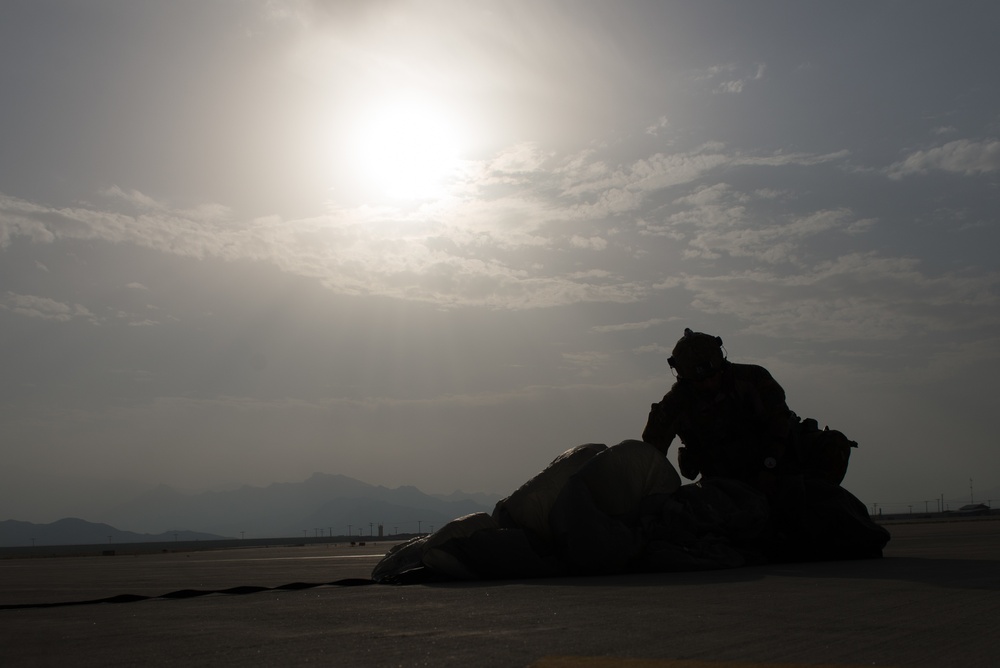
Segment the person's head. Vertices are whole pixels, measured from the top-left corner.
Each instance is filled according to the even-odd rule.
[[[668,361],[669,366],[675,370],[680,379],[698,382],[703,381],[717,375],[723,368],[726,362],[721,337],[695,332],[686,327],[683,337],[677,342]]]

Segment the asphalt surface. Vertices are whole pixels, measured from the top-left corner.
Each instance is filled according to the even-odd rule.
[[[367,577],[391,542],[358,546],[332,544],[132,555],[0,559],[0,666],[194,665],[483,666],[682,668],[809,665],[1000,666],[1000,520],[889,525],[893,538],[881,560],[772,565],[719,571],[466,583],[346,586]],[[124,594],[153,598],[128,602],[11,609],[2,606],[89,601]],[[252,593],[159,598],[183,590],[213,591],[252,586]],[[296,590],[272,589],[293,583],[336,583]]]

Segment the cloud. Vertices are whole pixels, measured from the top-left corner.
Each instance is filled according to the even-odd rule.
[[[823,154],[774,152],[770,154],[755,155],[742,153],[726,153],[724,145],[717,143],[706,143],[690,151],[671,153],[657,153],[647,158],[639,159],[628,165],[598,173],[586,173],[581,169],[571,183],[564,186],[564,195],[584,198],[589,194],[597,194],[606,201],[622,201],[626,199],[624,193],[631,193],[630,204],[634,210],[643,202],[642,197],[650,193],[693,182],[716,170],[746,166],[779,167],[791,165],[812,166],[836,161],[848,156],[847,150]],[[593,212],[606,212],[611,208],[587,204]]]
[[[129,205],[136,212],[161,214],[200,223],[222,223],[233,220],[234,213],[231,208],[217,203],[203,203],[191,208],[176,208],[155,199],[136,190],[125,191],[117,186],[113,186],[100,191],[103,196]]]
[[[449,305],[476,304],[499,308],[533,308],[584,301],[633,301],[649,290],[636,284],[574,279],[571,274],[538,272],[529,261],[515,257],[501,258],[510,249],[543,249],[554,241],[533,232],[550,215],[530,187],[516,194],[485,200],[447,202],[410,211],[365,208],[337,211],[316,218],[285,220],[275,217],[238,222],[214,213],[226,209],[213,207],[175,211],[132,192],[127,203],[139,210],[131,214],[80,207],[58,209],[34,208],[26,218],[30,225],[17,221],[17,232],[29,230],[32,239],[48,242],[58,240],[101,240],[117,244],[126,243],[193,258],[215,257],[230,261],[249,259],[268,262],[289,273],[315,278],[334,291],[346,294],[377,294]],[[599,237],[576,235],[574,244],[597,251],[607,247],[607,241]],[[12,206],[0,211],[2,219]]]
[[[725,76],[725,81],[720,82],[714,90],[718,93],[740,94],[749,82],[763,80],[767,65],[759,63],[754,66],[752,73],[732,78],[735,73],[739,72],[741,68],[734,64],[714,66],[708,69],[707,74],[699,78],[706,79],[717,79]]]
[[[794,319],[791,309],[767,303],[768,291],[797,276],[811,276],[822,263],[838,260],[814,242],[832,235],[859,236],[874,223],[846,207],[804,211],[790,210],[795,194],[760,183],[745,193],[726,183],[690,186],[721,169],[824,165],[844,158],[846,151],[821,154],[775,152],[764,154],[733,153],[718,143],[706,143],[688,151],[656,154],[613,167],[594,149],[561,156],[532,143],[520,143],[484,161],[468,164],[460,185],[450,196],[406,209],[366,206],[330,209],[322,215],[289,219],[277,215],[243,220],[227,206],[210,203],[193,207],[175,207],[140,192],[113,187],[105,189],[103,206],[48,208],[0,196],[0,223],[9,235],[28,237],[34,243],[93,239],[138,246],[185,257],[262,261],[290,274],[311,278],[338,294],[378,295],[451,307],[470,306],[516,310],[582,303],[634,303],[672,288],[685,287],[694,295],[691,307],[710,313],[730,312],[753,319],[777,314]],[[678,263],[667,272],[620,264],[654,254],[669,254]],[[739,304],[729,295],[752,286],[768,288]],[[709,264],[723,256],[743,262],[724,271]],[[805,296],[791,301],[797,313],[810,310]],[[136,326],[151,326],[157,321],[140,316],[128,320]],[[830,299],[821,282],[797,292],[814,291]],[[666,204],[661,192],[673,188],[679,192]],[[60,310],[34,308],[37,313],[55,316]],[[844,291],[868,289],[847,283]],[[129,283],[131,290],[145,290],[141,284]],[[738,273],[753,265],[755,273]]]
[[[669,127],[669,119],[664,115],[658,118],[656,122],[646,128],[645,133],[654,136],[658,136],[661,131]]]
[[[30,295],[22,295],[11,292],[6,293],[5,303],[0,303],[0,307],[28,317],[65,322],[78,318],[82,318],[94,324],[98,324],[98,318],[86,308],[78,304],[67,304],[49,298]]]
[[[50,210],[46,207],[0,193],[0,249],[6,248],[14,237],[24,237],[33,242],[39,243],[52,242],[56,236],[49,230],[45,219],[50,215]]]
[[[572,247],[580,249],[586,249],[598,251],[606,249],[608,244],[606,239],[599,237],[592,237],[586,238],[576,235],[575,235],[569,240]]]
[[[485,163],[484,168],[486,176],[481,182],[489,183],[494,180],[502,182],[517,182],[526,176],[541,171],[546,162],[552,157],[551,153],[542,150],[536,142],[522,142],[502,151],[494,158]]]
[[[576,370],[579,377],[590,377],[600,369],[609,363],[611,359],[611,354],[601,351],[584,351],[572,353],[562,353],[562,359],[569,368]]]
[[[785,263],[802,269],[814,252],[804,246],[808,240],[828,232],[859,234],[874,223],[870,220],[859,220],[850,209],[828,209],[808,213],[761,216],[754,207],[757,202],[771,199],[776,195],[770,190],[757,190],[750,193],[738,192],[726,183],[703,186],[673,202],[680,210],[668,215],[659,223],[643,222],[645,234],[668,237],[687,242],[683,252],[685,257],[712,260],[725,256],[732,258],[747,258],[768,264]]]
[[[672,354],[672,347],[669,347],[658,344],[651,344],[647,345],[641,346],[633,348],[631,352],[636,355],[646,355],[653,354],[666,357]]]
[[[624,323],[613,325],[595,326],[591,328],[592,332],[605,333],[627,331],[635,331],[644,330],[669,321],[666,319],[657,318],[640,322],[628,323]]]
[[[648,193],[692,180],[718,166],[744,163],[781,164],[831,159],[807,155],[731,156],[720,152],[721,146],[709,144],[689,153],[658,154],[613,172],[593,153],[585,152],[561,158],[530,143],[519,144],[468,168],[463,185],[451,196],[410,209],[368,206],[332,209],[325,215],[290,220],[272,216],[242,221],[229,207],[210,203],[188,208],[174,207],[140,192],[113,187],[103,190],[104,206],[42,207],[9,197],[0,200],[0,217],[8,236],[25,236],[38,244],[58,240],[101,240],[116,244],[130,244],[186,257],[265,261],[289,273],[315,278],[328,288],[344,294],[376,294],[453,306],[478,304],[494,308],[522,309],[591,301],[630,302],[647,296],[656,286],[607,271],[601,276],[561,271],[543,258],[575,250],[608,251],[615,231],[609,220],[641,209]],[[560,231],[583,221],[593,222],[587,233]]]
[[[935,277],[923,273],[917,259],[882,257],[872,252],[848,254],[819,264],[812,270],[790,275],[782,275],[772,271],[754,270],[715,276],[688,276],[684,282],[699,309],[709,313],[734,315],[750,324],[747,331],[768,336],[817,341],[856,340],[894,340],[939,332],[979,327],[994,328],[1000,326],[1000,274],[966,275],[948,272]]]
[[[923,174],[936,170],[970,176],[1000,170],[1000,140],[986,140],[978,142],[963,139],[950,142],[932,149],[914,152],[901,161],[894,163],[887,168],[886,172],[890,178],[898,180],[908,176]]]

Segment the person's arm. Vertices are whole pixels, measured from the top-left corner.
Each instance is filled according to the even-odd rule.
[[[670,446],[676,435],[676,411],[674,407],[676,402],[669,392],[661,402],[652,404],[645,428],[642,434],[642,440],[655,446],[666,457]]]

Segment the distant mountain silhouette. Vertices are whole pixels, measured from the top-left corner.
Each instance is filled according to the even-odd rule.
[[[475,512],[492,512],[493,502],[479,503],[457,492],[454,500],[429,496],[411,485],[392,489],[371,485],[343,475],[317,473],[300,483],[277,483],[264,487],[245,486],[236,490],[189,495],[181,494],[166,486],[160,486],[111,511],[105,519],[115,525],[154,532],[164,531],[177,526],[233,537],[259,538],[322,534],[345,535],[378,535],[378,524],[383,525],[385,534],[425,532],[458,517]]]
[[[188,531],[168,531],[157,535],[143,534],[120,530],[107,524],[90,522],[77,518],[65,518],[49,524],[39,524],[14,520],[0,521],[0,547],[111,544],[179,541],[215,540],[222,537],[211,534]]]

